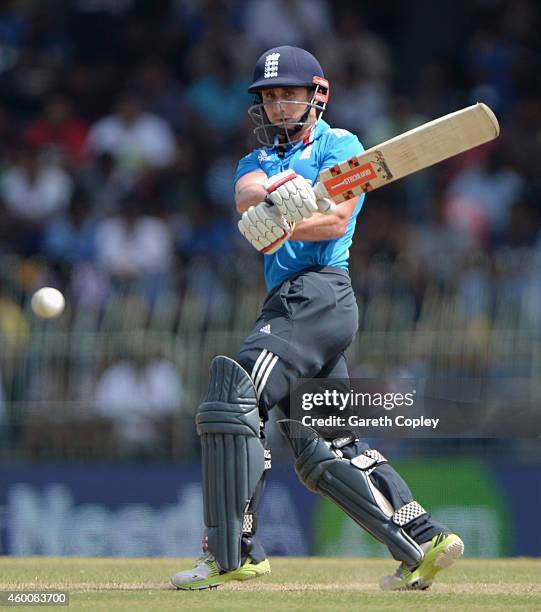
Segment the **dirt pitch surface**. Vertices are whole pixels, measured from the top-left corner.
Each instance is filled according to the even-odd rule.
[[[380,559],[324,558],[271,558],[272,574],[249,582],[232,582],[216,589],[192,592],[178,591],[169,585],[168,577],[177,571],[191,567],[193,560],[175,559],[22,558],[0,557],[0,590],[69,590],[70,606],[56,609],[101,611],[110,610],[149,611],[192,610],[248,611],[261,610],[277,612],[284,610],[320,611],[371,610],[453,610],[515,610],[519,611],[541,610],[541,559],[463,560],[441,573],[430,590],[423,592],[405,592],[383,593],[378,589],[377,580],[381,574],[392,573],[396,566],[395,562]],[[16,610],[28,610],[29,606],[17,606]]]

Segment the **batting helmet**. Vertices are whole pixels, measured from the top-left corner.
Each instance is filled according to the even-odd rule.
[[[269,50],[262,54],[257,61],[254,72],[253,81],[248,90],[251,93],[255,93],[261,89],[267,88],[292,86],[311,87],[315,86],[314,77],[324,78],[324,74],[321,66],[315,57],[307,51],[301,48],[289,46],[280,46]]]
[[[329,94],[329,84],[325,77],[321,66],[315,57],[304,49],[290,46],[279,46],[271,49],[262,54],[257,61],[254,72],[253,81],[248,89],[250,93],[256,94],[256,103],[250,107],[248,113],[257,126],[254,131],[257,138],[262,144],[271,145],[277,135],[284,137],[290,142],[292,137],[300,131],[306,123],[311,108],[315,108],[319,118],[325,109]],[[285,124],[281,125],[272,124],[268,119],[261,98],[260,90],[279,87],[306,87],[313,90],[312,100],[306,104],[306,110],[295,126],[287,128]]]

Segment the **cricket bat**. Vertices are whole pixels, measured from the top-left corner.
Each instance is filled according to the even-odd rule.
[[[341,203],[363,193],[369,192],[496,138],[499,134],[499,122],[492,110],[484,102],[471,106],[436,119],[395,137],[360,154],[321,172],[319,181],[314,188],[317,198],[330,198],[336,203]]]

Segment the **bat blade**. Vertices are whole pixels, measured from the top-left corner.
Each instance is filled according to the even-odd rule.
[[[436,119],[395,137],[358,155],[321,172],[318,183],[315,187],[317,197],[328,197],[339,203],[381,187],[392,182],[494,139],[500,134],[498,121],[492,110],[482,102]]]

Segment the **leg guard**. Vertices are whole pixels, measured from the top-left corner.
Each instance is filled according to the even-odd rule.
[[[246,512],[265,469],[265,450],[260,438],[260,420],[255,389],[251,378],[237,362],[224,356],[218,356],[211,363],[209,389],[205,400],[201,405],[196,416],[197,429],[202,445],[203,496],[205,520],[208,532],[208,546],[222,569],[229,571],[237,569],[241,563],[241,539],[243,532],[248,533],[253,529],[254,515]]]
[[[293,420],[281,420],[280,425],[282,431],[289,441],[296,457],[295,470],[300,480],[310,489],[328,497],[362,527],[377,539],[388,547],[393,557],[411,567],[417,566],[423,558],[423,552],[417,543],[403,530],[404,526],[426,512],[418,503],[413,501],[399,508],[393,508],[390,502],[375,486],[369,476],[371,471],[379,464],[387,460],[375,450],[369,450],[351,459],[345,458],[338,447],[348,443],[347,435],[334,446],[323,438],[313,429]]]

